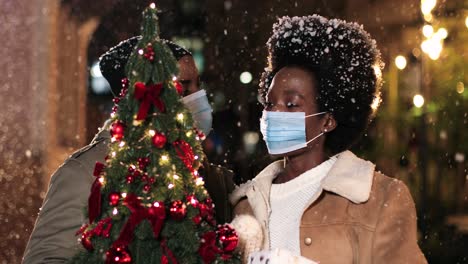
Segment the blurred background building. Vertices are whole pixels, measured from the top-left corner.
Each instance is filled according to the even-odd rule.
[[[419,218],[420,244],[430,263],[468,263],[468,195],[467,148],[468,97],[466,72],[468,68],[468,7],[465,0],[324,0],[318,1],[268,0],[256,1],[234,0],[159,0],[162,35],[179,43],[192,51],[201,72],[202,80],[215,109],[214,128],[204,146],[210,161],[234,169],[238,183],[251,178],[270,160],[260,134],[258,121],[262,108],[257,99],[258,80],[266,62],[265,43],[278,16],[317,14],[362,23],[378,42],[387,66],[384,73],[383,103],[375,120],[359,145],[355,146],[354,151],[377,164],[378,169],[407,183],[417,204]],[[101,54],[124,39],[138,34],[141,12],[151,1],[111,0],[67,0],[21,1],[0,0],[0,34],[3,40],[0,50],[0,168],[0,233],[4,239],[0,240],[0,263],[19,263],[47,188],[51,173],[75,150],[87,145],[109,114],[113,99],[96,63]]]

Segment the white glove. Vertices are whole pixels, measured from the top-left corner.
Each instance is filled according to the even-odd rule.
[[[253,216],[249,215],[238,215],[232,220],[231,224],[235,229],[239,239],[237,250],[241,252],[243,259],[242,263],[247,263],[247,258],[250,253],[260,250],[262,246],[263,240],[263,235],[262,230],[260,224]]]

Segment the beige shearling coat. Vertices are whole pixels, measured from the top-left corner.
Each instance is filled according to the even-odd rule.
[[[300,245],[301,255],[314,261],[324,264],[337,264],[358,263],[362,264],[379,263],[427,263],[417,243],[417,237],[416,214],[414,202],[405,184],[397,179],[393,179],[375,171],[375,165],[368,161],[362,160],[348,150],[339,154],[337,160],[322,183],[322,187],[311,200],[303,213],[300,228]],[[236,218],[246,214],[254,216],[261,228],[256,238],[260,239],[257,250],[269,249],[269,240],[268,223],[271,210],[269,201],[270,189],[273,180],[283,168],[283,161],[278,161],[269,165],[252,180],[238,187],[232,194],[230,198],[235,207],[234,212]],[[241,249],[245,257],[254,250],[252,247],[245,247]],[[242,246],[247,241],[242,241],[243,235],[239,233]],[[251,245],[256,243],[248,241]]]

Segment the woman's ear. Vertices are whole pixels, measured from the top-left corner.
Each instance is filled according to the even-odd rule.
[[[323,124],[322,131],[323,133],[327,133],[335,129],[337,125],[337,123],[332,114],[328,113],[326,113],[325,116],[325,123]]]

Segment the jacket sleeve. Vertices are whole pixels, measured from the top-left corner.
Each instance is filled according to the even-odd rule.
[[[416,219],[417,221],[415,206],[413,200],[409,191],[403,182],[396,180],[392,180],[386,193],[386,197],[381,207],[372,248],[372,263],[427,263],[427,262],[417,243],[417,228]]]
[[[75,234],[82,224],[82,215],[83,209],[89,195],[90,187],[93,181],[93,177],[80,162],[74,159],[69,159],[54,173],[51,179],[46,197],[41,208],[34,228],[24,254],[23,261],[24,264],[53,263],[64,263],[74,255],[79,248]]]

